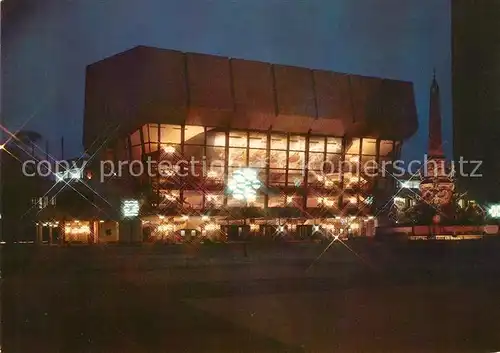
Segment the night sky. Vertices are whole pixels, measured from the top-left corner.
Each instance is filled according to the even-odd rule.
[[[4,121],[9,128],[16,129],[29,119],[29,123],[25,128],[38,131],[50,141],[50,150],[56,157],[60,156],[59,137],[64,136],[66,143],[66,157],[73,157],[82,152],[82,136],[85,71],[86,65],[138,45],[148,45],[178,50],[212,54],[349,73],[405,80],[414,82],[420,125],[419,132],[405,144],[404,159],[420,159],[426,151],[429,90],[434,66],[442,93],[444,141],[446,154],[450,157],[452,152],[451,111],[451,57],[449,0],[135,0],[3,0],[2,19],[2,104]]]

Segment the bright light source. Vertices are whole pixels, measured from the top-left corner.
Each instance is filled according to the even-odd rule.
[[[134,200],[130,199],[132,200],[123,200],[122,203],[121,208],[122,216],[125,218],[130,218],[137,217],[139,214],[140,207],[139,202],[138,200]]]
[[[182,218],[182,220],[188,220],[189,218],[189,216],[188,215],[184,215],[180,218]]]
[[[490,217],[500,219],[500,204],[495,204],[488,207],[488,213]]]
[[[6,147],[5,146],[4,144],[0,144],[0,150],[2,150]],[[1,0],[0,1],[1,3]]]
[[[203,215],[202,218],[203,221],[205,221],[209,220],[209,217],[205,215]]]
[[[232,176],[228,183],[228,189],[231,193],[234,198],[238,200],[253,201],[255,200],[257,195],[257,191],[262,185],[258,178],[258,174],[255,169],[247,168],[237,169],[237,170],[233,172]]]

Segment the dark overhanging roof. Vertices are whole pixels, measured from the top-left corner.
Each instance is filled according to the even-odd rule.
[[[312,133],[336,136],[367,136],[379,138],[404,139],[415,133],[418,127],[418,122],[412,83],[403,81],[347,74],[217,56],[139,46],[88,66],[86,84],[84,129],[84,145],[88,149],[94,141],[126,134],[146,123],[164,123],[201,125],[236,129],[271,130],[299,133]]]

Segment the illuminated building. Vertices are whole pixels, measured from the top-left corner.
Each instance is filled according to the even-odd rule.
[[[84,130],[84,146],[91,153],[98,152],[98,158],[111,161],[128,160],[136,167],[147,158],[162,163],[153,165],[150,175],[144,173],[138,177],[123,174],[129,192],[144,196],[143,222],[157,223],[152,232],[169,233],[184,229],[184,236],[213,231],[213,222],[225,227],[239,226],[235,232],[266,232],[270,229],[285,233],[304,225],[327,224],[352,219],[369,220],[390,197],[394,189],[394,178],[386,172],[384,176],[368,175],[360,165],[387,162],[399,158],[403,141],[417,130],[417,118],[412,83],[207,55],[172,51],[141,46],[90,65],[87,70]],[[247,167],[255,170],[259,187],[248,197],[242,197],[246,192],[233,193],[228,187],[236,174]],[[362,233],[361,223],[356,223],[351,230]],[[350,162],[349,169],[340,162]],[[203,220],[203,215],[208,215],[211,220]],[[96,149],[105,142],[106,148]],[[184,162],[197,161],[195,165]]]
[[[441,124],[440,95],[439,87],[435,77],[433,77],[430,92],[429,129],[428,159],[421,173],[420,191],[425,202],[438,208],[444,207],[450,204],[454,190],[454,179],[450,172],[450,167],[445,158],[443,150]]]

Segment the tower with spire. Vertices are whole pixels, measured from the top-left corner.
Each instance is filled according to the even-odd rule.
[[[424,167],[421,173],[421,180],[420,189],[422,197],[427,203],[440,208],[450,204],[454,189],[454,181],[450,171],[449,165],[447,164],[443,150],[441,120],[440,97],[439,85],[436,79],[435,70],[430,89],[429,126],[429,134],[428,149]]]

